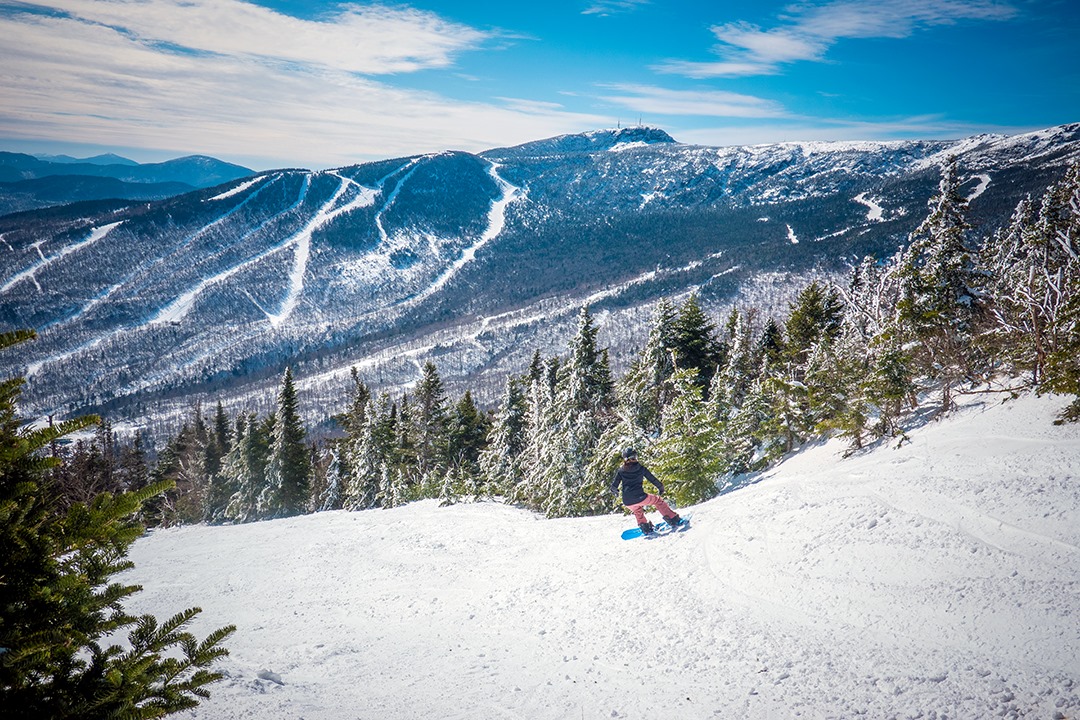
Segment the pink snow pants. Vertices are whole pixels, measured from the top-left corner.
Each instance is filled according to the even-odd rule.
[[[652,505],[658,510],[665,519],[674,517],[676,514],[659,495],[649,494],[643,501],[626,507],[631,511],[639,525],[646,522],[644,511],[645,507]]]

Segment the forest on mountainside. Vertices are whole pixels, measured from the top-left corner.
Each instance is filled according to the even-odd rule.
[[[228,415],[219,403],[211,418],[199,407],[152,460],[138,438],[122,443],[105,424],[93,439],[54,449],[56,486],[75,499],[172,480],[173,488],[143,509],[148,524],[245,522],[323,510],[391,507],[422,498],[438,498],[445,503],[496,497],[556,517],[612,512],[620,506],[606,488],[623,447],[636,447],[679,505],[696,503],[734,487],[805,442],[827,434],[846,438],[853,452],[882,438],[902,443],[905,419],[929,409],[947,413],[956,394],[993,384],[1010,393],[1025,389],[1080,394],[1080,165],[1074,165],[1040,197],[1022,200],[1008,225],[987,236],[975,237],[954,161],[946,165],[928,215],[894,256],[864,258],[843,283],[811,282],[779,318],[752,307],[733,307],[727,317],[708,317],[694,295],[679,304],[660,299],[641,349],[625,372],[616,378],[589,307],[581,308],[576,332],[565,354],[545,357],[537,350],[529,366],[507,377],[498,408],[479,409],[470,390],[450,398],[434,362],[428,361],[415,388],[399,396],[376,395],[354,369],[350,397],[342,398],[335,434],[317,438],[303,426],[291,371],[283,374],[273,413]],[[1063,413],[1062,421],[1080,419],[1080,398]]]

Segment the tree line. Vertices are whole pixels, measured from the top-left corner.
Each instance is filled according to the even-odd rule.
[[[434,363],[428,362],[412,391],[398,396],[374,393],[355,371],[347,405],[337,418],[341,435],[314,443],[304,429],[291,371],[283,373],[274,413],[227,416],[220,404],[210,420],[198,408],[139,481],[139,448],[74,449],[57,472],[87,478],[100,476],[74,468],[93,458],[111,471],[120,489],[168,479],[175,487],[144,511],[149,523],[239,523],[323,510],[391,507],[432,497],[446,503],[495,497],[554,517],[606,513],[619,507],[606,488],[623,448],[631,445],[664,480],[676,504],[694,504],[733,487],[808,440],[827,435],[844,437],[853,452],[882,438],[902,437],[905,416],[932,401],[946,412],[960,393],[995,379],[1012,378],[1011,386],[1080,395],[1080,169],[1076,164],[1040,198],[1021,201],[1007,227],[978,238],[970,222],[954,158],[946,164],[928,214],[899,251],[887,258],[866,257],[841,283],[812,282],[803,288],[782,318],[769,316],[754,308],[732,308],[725,318],[710,318],[693,295],[679,303],[658,301],[642,347],[621,377],[615,377],[589,308],[581,308],[576,332],[564,354],[545,358],[538,351],[523,372],[507,377],[499,406],[488,413],[477,407],[470,391],[451,399]],[[1080,420],[1079,398],[1064,411],[1061,420]]]

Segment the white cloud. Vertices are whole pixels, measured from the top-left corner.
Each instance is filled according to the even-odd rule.
[[[840,39],[883,37],[888,38],[904,38],[923,28],[951,24],[961,21],[1000,21],[1016,16],[1017,9],[1003,0],[879,0],[875,2],[856,0],[835,0],[824,4],[805,3],[791,6],[775,28],[768,29],[742,22],[714,26],[711,30],[719,42],[713,49],[720,61],[702,62],[671,60],[653,67],[658,71],[696,78],[746,76],[776,74],[784,64],[800,61],[816,61],[824,59],[826,51]]]
[[[642,5],[648,4],[651,0],[594,0],[586,10],[582,11],[582,14],[594,14],[602,16],[631,11]]]
[[[779,118],[787,115],[782,106],[776,102],[752,96],[722,91],[697,91],[675,90],[645,85],[622,84],[607,86],[621,94],[602,97],[607,101],[622,105],[642,114],[752,118]]]
[[[458,102],[434,93],[395,88],[368,75],[446,65],[456,53],[478,46],[484,33],[442,21],[430,14],[412,10],[349,6],[333,18],[305,22],[234,0],[116,2],[112,0],[76,0],[49,5],[62,13],[0,13],[0,92],[0,136],[16,140],[48,140],[266,159],[264,164],[327,165],[446,149],[476,150],[604,125],[610,119],[568,112],[558,106]],[[203,9],[210,13],[209,19],[197,17]]]
[[[46,3],[24,2],[19,5],[63,13],[72,21],[115,28],[143,44],[160,44],[191,51],[318,65],[361,74],[383,74],[449,66],[455,54],[477,47],[490,37],[485,33],[467,26],[443,20],[433,13],[402,7],[348,5],[315,21],[296,18],[241,0],[143,0],[134,3],[121,0],[58,0]]]

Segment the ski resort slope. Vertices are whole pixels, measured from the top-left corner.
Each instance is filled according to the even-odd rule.
[[[231,622],[239,626],[221,666],[228,676],[190,717],[328,720],[694,718],[1080,718],[1080,426],[1052,426],[1061,398],[972,397],[962,410],[912,431],[903,447],[880,446],[845,459],[838,441],[808,447],[745,488],[695,507],[690,530],[660,539],[623,541],[618,534],[633,521],[621,516],[550,520],[494,502],[441,507],[430,501],[391,510],[334,512],[234,527],[194,527],[156,531],[133,546],[134,569],[122,578],[145,586],[128,609],[165,617],[192,605],[203,607],[196,635]]]

